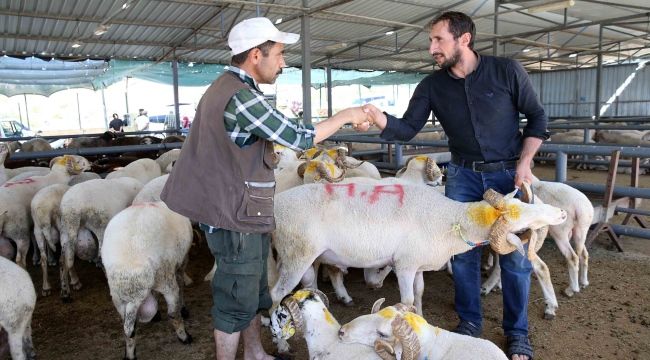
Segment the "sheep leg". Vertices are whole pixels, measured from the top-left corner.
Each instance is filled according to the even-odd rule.
[[[46,241],[47,246],[48,260],[48,266],[57,266],[57,260],[55,255],[56,249],[56,244],[60,242],[58,229],[51,226],[49,232],[45,232],[44,231],[43,235]],[[50,234],[48,238],[48,233]]]
[[[305,288],[309,288],[318,289],[316,277],[316,273],[313,267],[313,266],[309,268],[308,268],[301,278],[300,282],[304,289]]]
[[[41,230],[41,229],[35,227],[34,231],[35,239],[37,243],[38,250],[40,251],[42,261],[40,262],[42,273],[43,280],[42,291],[42,296],[49,296],[51,293],[51,286],[49,282],[48,271],[48,255],[47,253],[49,249],[46,243],[43,231],[49,231],[46,229]]]
[[[181,313],[182,301],[180,288],[178,284],[178,280],[173,280],[162,293],[167,303],[168,315],[169,319],[170,319],[176,335],[180,342],[187,345],[191,343],[193,339],[186,331]],[[182,279],[182,274],[180,274],[175,277]]]
[[[406,305],[414,305],[414,284],[416,273],[416,271],[411,269],[404,269],[400,270],[396,270],[401,299],[400,302]],[[422,315],[422,313],[418,311],[418,315]]]
[[[28,234],[21,234],[20,236],[15,238],[16,250],[16,263],[24,269],[26,269],[26,265],[27,263],[26,258],[30,243],[30,238]]]
[[[274,304],[278,304],[282,299],[286,295],[299,283],[303,275],[309,270],[313,271],[312,264],[318,255],[315,255],[310,258],[304,259],[292,259],[282,260],[279,269],[279,277],[277,282],[270,291],[270,294]],[[297,260],[292,265],[289,260]]]
[[[37,244],[36,240],[34,236],[30,236],[30,243],[33,249],[32,258],[32,264],[35,266],[39,265],[42,259],[42,257]]]
[[[389,275],[392,270],[392,266],[388,265],[381,268],[364,268],[364,279],[368,287],[372,289],[378,289],[383,287],[383,282],[388,275]]]
[[[344,273],[338,267],[327,265],[324,266],[337,296],[337,299],[342,302],[346,306],[354,306],[354,301],[348,293],[343,281]]]
[[[494,266],[495,258],[494,252],[490,251],[486,262],[483,266],[483,270],[488,270]]]
[[[414,303],[416,310],[418,314],[423,314],[422,304],[422,300],[424,289],[423,271],[416,272],[416,275],[414,281]]]
[[[499,257],[494,255],[494,261],[491,272],[487,280],[483,284],[481,288],[481,295],[487,295],[493,290],[495,286],[500,288],[501,276],[501,270],[499,262]]]
[[[12,330],[7,329],[8,337],[8,341],[10,350],[11,358],[14,360],[22,360],[26,359],[25,352],[23,346],[23,335],[25,331],[24,326]]]
[[[545,319],[550,320],[554,319],[556,315],[556,311],[558,307],[558,304],[551,280],[550,273],[548,266],[538,256],[532,260],[533,270],[538,280],[544,296],[546,305],[544,316]]]
[[[124,321],[123,328],[125,336],[125,354],[124,359],[132,360],[136,359],[136,341],[135,337],[136,333],[136,326],[137,314],[139,305],[130,302],[126,304],[124,314]]]
[[[181,307],[180,312],[183,319],[187,319],[189,316],[189,312],[185,306],[184,295],[184,286],[187,286],[187,281],[186,277],[188,278],[191,285],[191,280],[187,275],[186,270],[187,264],[189,260],[189,252],[185,257],[183,262],[176,272],[176,280],[179,285],[179,303]]]
[[[588,266],[589,256],[587,248],[585,246],[586,237],[588,232],[589,226],[583,227],[576,226],[573,231],[573,234],[572,238],[574,242],[575,247],[575,251],[579,256],[579,282],[581,287],[584,288],[589,285],[588,276]]]
[[[550,231],[560,251],[565,258],[567,263],[569,276],[569,286],[563,291],[568,297],[572,297],[576,293],[580,291],[578,280],[579,268],[579,259],[570,244],[569,239],[569,235],[567,231],[557,232]]]
[[[23,345],[23,350],[28,360],[32,360],[36,359],[36,355],[34,351],[32,338],[31,319],[31,313],[26,322],[25,330],[22,339]]]

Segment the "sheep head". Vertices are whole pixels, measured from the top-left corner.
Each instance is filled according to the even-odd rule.
[[[339,339],[345,343],[359,343],[374,346],[379,356],[383,359],[395,359],[395,348],[400,347],[402,351],[401,359],[417,359],[420,352],[420,346],[418,335],[428,323],[422,318],[411,311],[415,310],[413,306],[398,304],[379,310],[384,299],[379,299],[373,306],[371,314],[361,316],[342,326],[339,332]]]
[[[338,182],[342,181],[345,177],[346,170],[337,168],[334,164],[316,160],[311,160],[306,163],[303,173],[303,179],[305,179],[305,183],[317,182],[321,182],[321,179],[331,183]],[[298,171],[300,175],[300,166]],[[338,176],[335,175],[338,173]]]
[[[295,335],[302,335],[305,330],[305,323],[303,312],[306,302],[318,302],[323,309],[324,315],[329,322],[337,322],[328,311],[329,301],[326,295],[317,289],[304,289],[288,295],[284,298],[271,314],[271,323],[270,328],[274,336],[285,340]]]
[[[54,169],[55,166],[60,166],[65,167],[67,173],[71,175],[77,175],[83,172],[91,169],[91,163],[85,158],[81,156],[75,155],[63,155],[65,156],[54,157],[50,162],[50,168]]]
[[[567,215],[564,210],[543,203],[528,204],[515,198],[516,190],[504,196],[489,188],[484,195],[484,200],[495,209],[496,219],[493,223],[489,234],[488,239],[493,250],[500,254],[507,254],[517,249],[511,240],[515,233],[522,231],[526,229],[536,230],[548,225],[556,225],[566,221]],[[532,199],[532,194],[528,193],[527,198]],[[514,239],[521,243],[520,239],[516,238]]]

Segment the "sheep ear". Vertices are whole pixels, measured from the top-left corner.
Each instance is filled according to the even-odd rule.
[[[373,314],[379,311],[381,307],[381,305],[385,302],[385,298],[381,298],[377,300],[376,300],[373,305],[371,310],[371,314]]]
[[[504,196],[504,200],[508,200],[514,198],[516,194],[516,193],[520,190],[516,189],[510,193],[508,193],[508,194]]]

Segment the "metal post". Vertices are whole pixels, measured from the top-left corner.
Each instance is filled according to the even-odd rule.
[[[494,17],[493,32],[495,35],[492,46],[493,50],[493,56],[497,56],[498,54],[498,41],[496,35],[498,35],[498,13],[500,4],[500,0],[495,0],[494,7]]]
[[[301,46],[302,54],[302,80],[303,102],[303,120],[305,124],[311,124],[312,120],[311,112],[311,55],[310,44],[311,40],[310,27],[310,19],[307,13],[304,13],[301,19],[301,30],[302,42]],[[305,8],[309,8],[309,0],[303,0],[302,3]]]
[[[326,73],[327,79],[327,99],[328,113],[328,117],[331,117],[333,114],[333,109],[332,88],[332,69],[330,64],[328,64]]]
[[[398,143],[398,144],[395,145],[395,155],[394,162],[395,160],[394,169],[396,170],[400,169],[401,164],[403,160],[403,152],[402,145]]]
[[[83,130],[81,123],[80,107],[79,94],[77,91],[76,95],[77,103],[78,117],[79,129],[82,130]]]
[[[602,66],[602,59],[603,61],[602,52],[602,44],[603,28],[602,23],[599,27],[599,40],[597,60],[596,78],[595,101],[595,123],[598,124],[600,119],[601,95],[601,88]]]
[[[130,114],[129,108],[128,93],[128,82],[130,77],[128,76],[127,75],[125,82],[126,82],[125,91],[125,98],[126,110],[126,114]],[[131,124],[130,122],[129,126]]]
[[[556,166],[555,181],[564,183],[567,179],[567,153],[558,151],[556,154]]]
[[[30,123],[30,119],[28,109],[28,104],[26,96],[26,94],[23,94],[24,96],[25,110],[27,123],[27,127],[31,129]]]
[[[174,104],[175,118],[175,123],[174,125],[176,129],[180,129],[180,118],[179,103],[178,80],[178,60],[174,55],[174,59],[172,62],[173,87]]]
[[[105,128],[109,129],[108,128],[108,123],[109,125],[105,98],[105,89],[102,87],[101,91],[103,108],[105,123]]]
[[[20,105],[18,102],[17,104],[19,112],[19,116],[21,124],[23,121],[22,110]]]

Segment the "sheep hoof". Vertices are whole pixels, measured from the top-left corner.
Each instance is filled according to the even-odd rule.
[[[58,266],[58,261],[55,259],[49,260],[48,258],[48,266],[53,267]]]
[[[61,301],[64,303],[68,304],[72,302],[72,300],[70,296],[69,297],[69,293],[68,295],[62,295],[61,297]]]
[[[339,299],[344,306],[347,307],[351,307],[355,305],[354,301],[351,298],[347,303],[345,299]]]
[[[151,322],[160,322],[162,318],[160,311],[157,311],[153,318],[152,317]]]
[[[192,336],[188,333],[186,331],[186,336],[184,340],[179,337],[180,338],[178,338],[181,343],[187,345],[191,344],[193,341],[193,340]]]
[[[568,297],[573,297],[575,294],[574,290],[570,289],[571,288],[567,288],[564,290],[564,294]]]
[[[77,291],[81,289],[82,287],[82,283],[80,282],[76,282],[78,283],[71,284],[72,289],[73,289]]]
[[[546,320],[553,320],[555,318],[555,314],[553,313],[551,313],[545,312],[543,318]]]
[[[489,294],[490,292],[490,290],[486,289],[488,288],[482,287],[481,290],[481,295],[485,296]]]
[[[51,289],[43,289],[42,291],[42,295],[43,297],[47,297],[47,296],[51,295]]]
[[[185,319],[189,318],[190,314],[188,309],[184,306],[183,306],[180,311],[180,313],[182,318]]]

